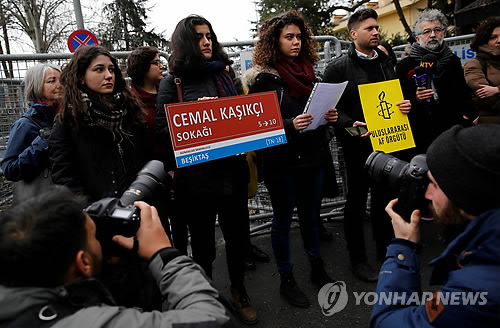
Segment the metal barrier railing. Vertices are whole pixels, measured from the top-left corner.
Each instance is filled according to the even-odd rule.
[[[72,53],[65,53],[53,54],[24,54],[0,55],[0,159],[2,158],[8,141],[8,137],[12,123],[24,113],[26,107],[23,97],[24,90],[22,81],[26,72],[29,67],[39,62],[50,62],[62,66],[69,61]],[[331,152],[334,159],[337,180],[341,189],[338,197],[334,199],[323,199],[323,218],[337,218],[341,216],[346,192],[345,187],[345,174],[341,149],[334,138],[331,144]],[[322,46],[318,49],[321,59],[317,66],[318,71],[323,72],[329,60],[346,52],[351,42],[338,39],[332,36],[317,36],[316,39]],[[272,208],[268,193],[264,185],[260,182],[257,195],[249,201],[250,216],[254,226],[260,221],[267,221],[272,215]],[[233,67],[238,74],[241,70],[239,57],[242,51],[251,50],[257,40],[221,42],[229,55],[234,61]],[[0,170],[0,212],[8,206],[12,197],[12,190],[11,185],[3,176]],[[459,45],[470,42],[475,35],[471,34],[456,37],[444,38],[449,46]],[[126,58],[130,52],[112,52],[112,55],[118,59],[120,68],[125,74],[126,70]],[[397,55],[401,55],[406,45],[393,47]],[[167,52],[161,52],[160,56],[166,61],[169,55]],[[262,226],[252,227],[253,230],[262,228]]]
[[[40,62],[48,62],[63,66],[68,62],[72,54],[68,53],[52,54],[22,54],[0,55],[0,159],[2,158],[6,148],[11,125],[25,112],[26,106],[23,95],[24,91],[23,80],[28,68]],[[252,221],[256,222],[263,219],[263,215],[269,219],[272,215],[272,209],[266,187],[261,182],[257,196],[249,200],[249,209]],[[334,56],[341,54],[343,45],[350,43],[331,36],[320,36],[315,38],[324,46],[320,49],[321,60],[318,66],[318,70],[322,71],[327,61]],[[251,49],[255,44],[256,40],[243,41],[221,42],[234,61],[235,72],[240,72],[239,57],[240,51]],[[12,185],[0,173],[0,212],[9,206],[12,198]],[[339,163],[337,145],[333,141],[332,146],[332,153],[336,161],[338,185],[342,186],[343,166]],[[118,59],[120,68],[126,77],[126,58],[130,52],[112,52],[111,54]],[[166,60],[170,54],[161,51],[161,57]],[[330,204],[333,200],[325,199],[323,204]],[[339,196],[342,201],[345,191]],[[324,212],[323,216],[329,216],[328,212]]]
[[[444,39],[446,43],[449,47],[452,47],[465,44],[470,44],[475,35],[476,34],[466,34],[468,35],[464,35],[452,37],[448,37]],[[397,57],[400,58],[402,54],[403,54],[405,49],[410,44],[403,44],[405,45],[401,45],[393,47],[393,49]]]

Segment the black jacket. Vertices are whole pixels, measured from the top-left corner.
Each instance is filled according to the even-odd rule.
[[[321,126],[314,130],[308,131],[303,133],[296,131],[293,125],[293,119],[297,116],[303,113],[307,101],[309,96],[298,99],[291,96],[287,86],[275,69],[256,66],[246,72],[243,78],[244,84],[248,87],[249,93],[255,93],[269,91],[276,91],[280,107],[281,114],[288,143],[281,145],[263,149],[263,158],[264,174],[289,173],[294,170],[305,168],[325,166],[326,164],[324,153],[328,148],[328,144],[331,137],[328,128],[329,124]]]
[[[194,194],[213,193],[229,195],[233,193],[235,189],[247,188],[249,178],[249,174],[246,156],[232,156],[177,169],[174,180],[176,193],[185,194]],[[176,166],[172,146],[165,109],[165,105],[178,102],[177,93],[177,88],[174,82],[174,77],[170,74],[160,82],[157,100],[157,120],[156,131],[158,138],[168,150],[168,154],[164,161],[168,170],[174,170]],[[207,73],[197,75],[188,77],[181,77],[181,82],[183,98],[183,102],[196,101],[203,97],[216,97],[218,94],[214,76]]]
[[[90,202],[106,197],[120,197],[135,179],[136,175],[151,157],[151,143],[147,137],[146,125],[131,130],[131,136],[127,137],[119,144],[115,141],[111,131],[95,124],[88,124],[84,126],[76,133],[56,120],[49,141],[49,157],[52,164],[52,179],[55,184],[65,185],[75,192],[85,194]]]
[[[323,81],[327,83],[337,83],[349,81],[343,94],[337,106],[339,114],[337,136],[341,141],[350,137],[344,129],[346,127],[352,127],[355,121],[365,122],[364,116],[359,95],[358,85],[384,81],[394,79],[395,75],[392,63],[391,58],[377,48],[378,58],[368,61],[359,58],[355,50],[354,43],[351,43],[347,54],[337,58],[330,62],[325,70]],[[382,76],[369,74],[365,68],[365,65],[379,65]]]
[[[412,109],[409,114],[409,118],[416,146],[419,153],[425,153],[428,147],[436,137],[454,125],[459,124],[466,124],[463,114],[473,120],[477,115],[473,107],[471,92],[466,83],[460,60],[457,56],[453,56],[452,60],[443,69],[443,73],[439,76],[432,79],[439,97],[439,102],[431,101],[418,102],[416,99],[416,85],[411,72],[415,67],[420,65],[419,61],[412,57],[405,58],[398,63],[396,67],[396,73],[401,83],[404,98],[410,100],[412,104]]]

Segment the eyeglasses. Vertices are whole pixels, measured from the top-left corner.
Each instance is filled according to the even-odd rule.
[[[154,60],[150,62],[151,65],[155,65],[160,66],[158,67],[164,66],[162,62],[160,61],[162,60],[157,59],[159,60]]]
[[[441,27],[437,27],[433,29],[425,29],[418,35],[430,36],[433,31],[435,35],[438,35],[444,32],[444,29]]]

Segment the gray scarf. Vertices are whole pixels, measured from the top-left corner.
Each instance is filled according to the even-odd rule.
[[[440,49],[435,51],[427,49],[422,47],[416,42],[412,44],[410,52],[410,57],[414,58],[419,61],[421,61],[422,57],[428,54],[434,54],[438,59],[437,67],[435,75],[436,77],[440,77],[445,70],[446,70],[446,66],[450,63],[454,55],[446,44],[443,44]]]

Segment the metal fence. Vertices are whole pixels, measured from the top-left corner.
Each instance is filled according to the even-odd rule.
[[[61,54],[34,54],[0,55],[0,159],[2,158],[6,148],[11,125],[24,114],[27,106],[24,102],[24,90],[23,79],[29,67],[41,62],[49,62],[63,67],[69,60],[72,54],[68,53]],[[264,228],[260,222],[269,220],[272,215],[272,209],[268,193],[263,183],[259,183],[257,195],[249,200],[249,210],[255,231]],[[334,139],[331,144],[332,154],[335,160],[335,165],[340,194],[336,199],[323,199],[324,206],[323,217],[339,217],[339,211],[338,206],[342,204],[344,192],[342,188],[343,184],[343,167],[337,144]],[[323,70],[326,62],[337,53],[340,54],[340,43],[335,37],[317,37],[322,46],[319,50],[322,58],[317,70]],[[239,56],[241,52],[252,48],[256,40],[246,41],[226,42],[222,43],[231,58],[234,62],[233,67],[239,75],[241,71]],[[10,206],[12,198],[12,184],[0,174],[0,212]],[[126,58],[130,52],[112,52],[113,57],[117,58],[121,70],[126,77]],[[161,56],[163,62],[167,63],[168,53],[162,51]]]
[[[72,54],[67,53],[59,54],[38,54],[0,55],[0,159],[2,158],[7,144],[10,127],[24,112],[26,108],[23,97],[24,89],[22,81],[28,68],[40,62],[48,62],[63,66],[68,62]],[[340,194],[336,199],[323,199],[323,218],[336,218],[341,217],[344,203],[345,189],[345,176],[341,148],[334,139],[331,143],[331,151],[334,163]],[[316,40],[321,44],[318,50],[321,58],[317,66],[317,70],[322,73],[330,59],[345,54],[351,42],[340,40],[332,36],[317,36]],[[257,196],[249,200],[249,209],[252,221],[257,223],[263,221],[268,221],[272,214],[272,209],[268,193],[263,183],[259,183]],[[237,74],[241,74],[240,54],[244,51],[252,50],[257,40],[249,40],[247,41],[221,42],[229,55],[234,62],[233,67]],[[12,185],[0,174],[0,212],[11,204],[12,193]],[[445,38],[448,45],[453,46],[470,43],[474,35]],[[130,52],[111,52],[118,60],[120,68],[126,77],[126,58]],[[406,45],[393,47],[398,57],[402,55]],[[169,53],[161,52],[162,61],[166,64]],[[252,229],[260,229],[265,226],[260,225]]]

